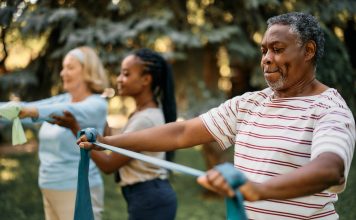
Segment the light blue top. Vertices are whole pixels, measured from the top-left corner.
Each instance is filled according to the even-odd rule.
[[[80,158],[80,150],[76,143],[76,138],[73,134],[70,129],[55,125],[46,122],[52,114],[63,115],[64,110],[71,112],[75,117],[79,123],[81,128],[92,127],[96,128],[102,135],[106,123],[107,107],[107,101],[98,95],[91,95],[81,102],[71,103],[71,94],[67,93],[42,100],[33,102],[23,103],[26,106],[33,106],[37,108],[39,112],[39,117],[32,122],[43,122],[39,132],[39,157],[40,161],[39,176],[39,188],[59,190],[77,189],[78,166]],[[103,184],[99,170],[91,159],[89,169],[89,183],[90,187],[98,186]]]

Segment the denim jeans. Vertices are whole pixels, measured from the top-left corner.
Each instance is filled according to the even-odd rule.
[[[122,187],[122,192],[126,201],[128,205],[129,220],[172,220],[175,218],[177,207],[177,202],[176,195],[170,184],[168,180],[155,179],[149,181],[138,183],[131,185]]]

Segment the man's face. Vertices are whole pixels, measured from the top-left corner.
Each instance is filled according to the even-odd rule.
[[[286,25],[272,25],[266,32],[262,41],[261,48],[262,55],[261,62],[261,67],[267,84],[275,91],[283,91],[298,86],[298,84],[302,83],[304,77],[303,68],[306,65],[304,47],[300,42],[297,34],[290,31],[290,26]]]

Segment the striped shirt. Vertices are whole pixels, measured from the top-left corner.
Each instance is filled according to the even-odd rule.
[[[355,123],[353,116],[346,103],[335,89],[329,89],[319,95],[303,97],[279,98],[273,98],[273,91],[269,88],[260,91],[247,93],[229,100],[217,107],[200,116],[208,130],[223,149],[234,145],[234,166],[240,170],[252,181],[260,183],[278,175],[289,173],[306,164],[324,152],[334,152],[343,159],[345,168],[344,175],[347,179],[353,154],[355,142]],[[264,220],[273,219],[338,219],[333,203],[337,201],[337,193],[343,191],[346,183],[342,185],[334,186],[322,192],[309,196],[285,200],[269,200],[253,202],[245,202],[245,206],[249,219],[260,219]]]

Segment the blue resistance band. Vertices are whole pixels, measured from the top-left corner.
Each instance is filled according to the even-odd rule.
[[[227,215],[227,220],[247,220],[247,218],[244,207],[243,202],[244,200],[242,195],[238,189],[241,185],[245,184],[247,180],[243,173],[237,169],[230,163],[224,163],[213,167],[222,174],[230,186],[231,188],[235,190],[235,197],[231,198],[226,197],[225,199]]]
[[[75,207],[74,220],[94,220],[94,216],[92,208],[90,190],[88,177],[89,169],[89,163],[90,159],[89,152],[91,151],[84,149],[80,148],[80,156],[81,156],[79,164],[78,173],[77,189]],[[85,133],[83,130],[79,132],[78,133],[78,138]],[[89,137],[90,139],[90,136],[86,136]]]
[[[115,147],[101,143],[96,142],[97,130],[93,128],[87,128],[79,131],[79,136],[84,135],[86,136],[88,141],[105,149],[136,159],[162,167],[171,170],[191,175],[197,177],[205,175],[205,172],[196,169],[171,162],[124,149]],[[93,219],[85,216],[89,212],[93,215],[90,198],[90,193],[88,181],[88,172],[89,162],[85,163],[82,163],[83,157],[89,161],[88,150],[81,149],[81,159],[78,172],[78,187],[75,213],[82,214],[83,217],[74,218],[74,220],[87,219]],[[237,189],[235,198],[226,198],[227,220],[247,220],[243,204],[243,197]],[[247,181],[246,177],[238,170],[234,168],[232,164],[225,163],[215,167],[225,178],[229,184],[233,189],[236,189]],[[85,192],[86,196],[80,195],[80,194]],[[80,165],[86,166],[86,170]],[[90,205],[90,209],[85,207]],[[85,180],[80,180],[81,178],[85,178]],[[84,182],[83,186],[80,182]],[[83,201],[84,198],[88,201]]]

